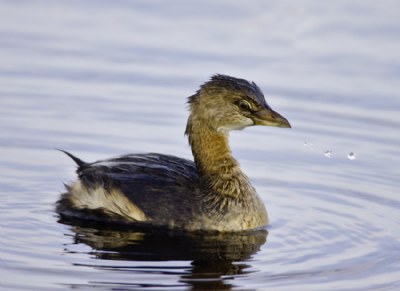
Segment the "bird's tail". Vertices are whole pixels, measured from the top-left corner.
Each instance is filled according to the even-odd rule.
[[[78,166],[78,168],[81,168],[88,164],[70,153],[64,150],[60,149],[55,149],[58,150],[64,153],[70,157]]]

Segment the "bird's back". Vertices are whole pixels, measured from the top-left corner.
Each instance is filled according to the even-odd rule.
[[[199,188],[199,176],[194,162],[176,156],[151,153],[149,154],[130,154],[111,159],[88,163],[81,162],[78,166],[77,173],[79,177],[79,187],[67,187],[68,191],[59,202],[58,211],[63,214],[63,205],[70,203],[75,203],[73,209],[91,209],[85,204],[89,198],[94,208],[98,215],[116,215],[107,210],[108,200],[112,200],[116,205],[121,204],[123,209],[128,203],[134,205],[141,213],[145,214],[146,219],[158,225],[182,223],[195,215],[200,209],[198,196]],[[82,192],[87,192],[88,199],[84,199]],[[76,214],[82,217],[84,212],[78,211]],[[70,212],[71,206],[65,209]],[[93,215],[87,218],[92,219]],[[100,193],[97,189],[102,189]],[[81,208],[78,204],[82,204]]]

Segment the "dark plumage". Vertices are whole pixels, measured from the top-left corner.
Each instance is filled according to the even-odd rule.
[[[232,156],[228,144],[228,131],[254,125],[264,125],[290,127],[288,121],[270,108],[267,104],[261,91],[255,83],[223,75],[214,75],[210,81],[201,86],[197,93],[189,98],[190,114],[186,130],[194,157],[194,162],[173,156],[152,153],[148,154],[132,154],[93,163],[87,163],[67,152],[63,151],[78,164],[77,172],[79,179],[67,188],[67,193],[63,194],[57,205],[57,211],[64,216],[99,220],[107,222],[129,223],[146,226],[188,230],[202,230],[235,231],[258,228],[264,226],[268,220],[264,205],[247,178],[241,171],[237,162]]]

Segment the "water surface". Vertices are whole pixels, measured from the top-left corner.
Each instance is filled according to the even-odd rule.
[[[305,0],[285,2],[257,1],[250,3],[226,1],[215,2],[83,1],[0,1],[0,226],[0,288],[7,290],[47,290],[77,288],[129,290],[235,289],[242,290],[395,290],[400,288],[400,199],[398,194],[400,167],[400,111],[399,81],[400,73],[399,4],[395,1],[344,1],[326,2]],[[212,73],[222,73],[253,80],[262,88],[270,105],[289,119],[293,126],[291,130],[275,128],[251,128],[230,134],[233,151],[267,205],[271,221],[266,231],[233,235],[188,235],[105,228],[97,225],[78,225],[60,221],[54,210],[54,204],[63,190],[63,184],[75,178],[73,162],[54,148],[69,150],[85,160],[92,161],[131,152],[160,152],[191,158],[191,153],[183,134],[187,116],[185,101]],[[353,152],[356,158],[347,158]]]

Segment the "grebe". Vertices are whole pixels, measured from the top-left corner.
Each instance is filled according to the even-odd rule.
[[[153,153],[145,154],[130,154],[110,159],[87,163],[65,151],[77,164],[78,180],[66,187],[68,191],[63,194],[57,204],[57,211],[62,217],[95,220],[106,223],[125,223],[139,226],[194,231],[199,230],[229,232],[263,228],[268,222],[268,216],[264,204],[232,155],[228,142],[229,130],[240,130],[248,126],[259,125],[291,128],[289,121],[270,108],[258,86],[253,82],[224,75],[217,74],[201,86],[195,94],[188,98],[190,112],[185,133],[188,137],[195,162],[170,155]]]

